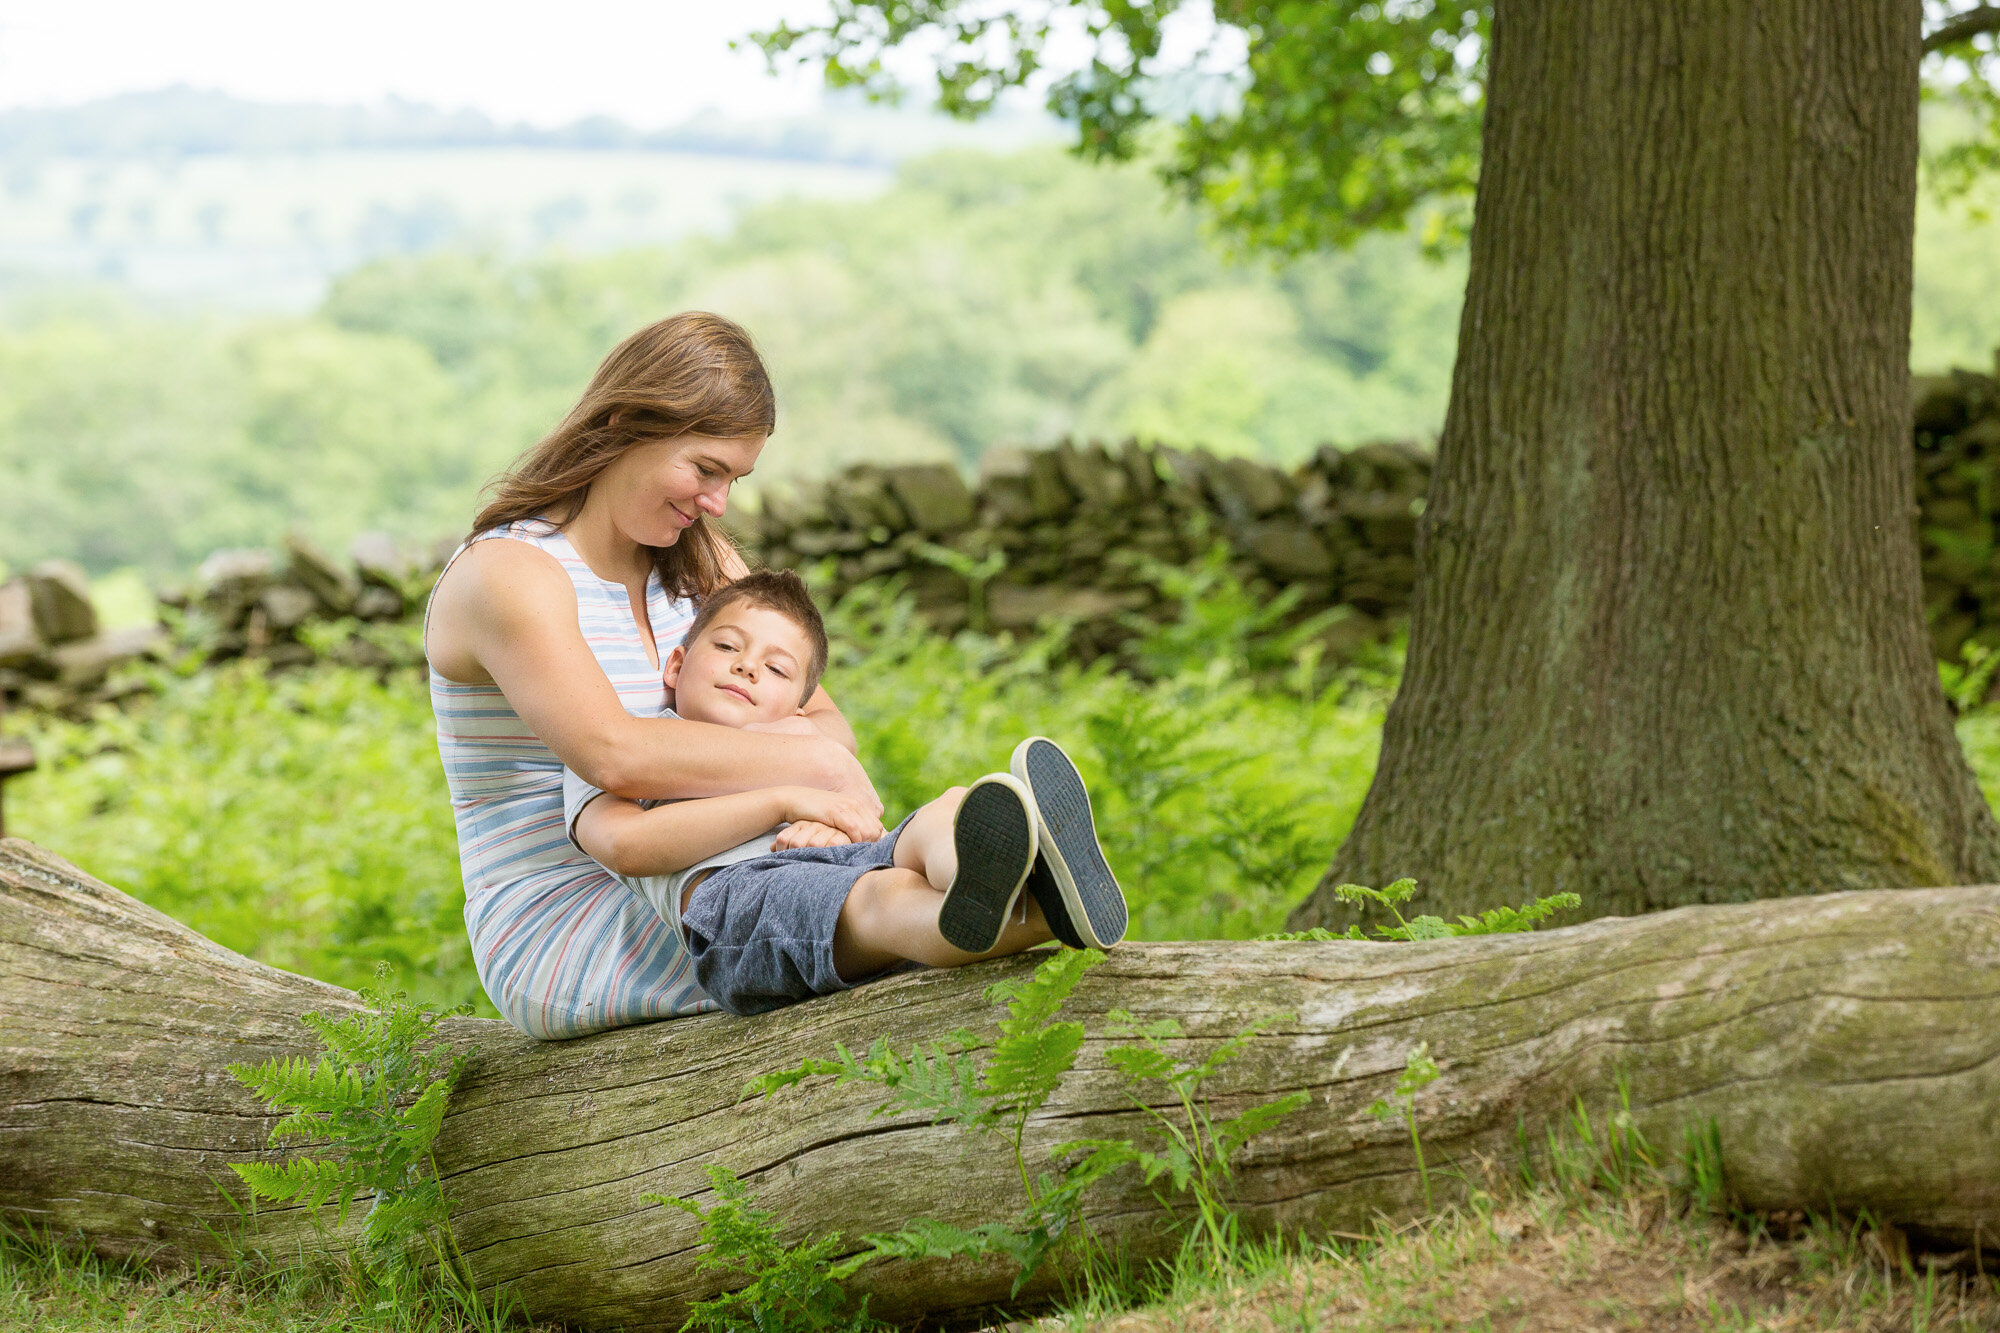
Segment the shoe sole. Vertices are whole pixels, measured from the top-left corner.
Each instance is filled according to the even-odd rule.
[[[994,774],[980,779],[969,787],[955,816],[953,830],[958,869],[939,912],[938,929],[949,945],[968,953],[985,953],[996,946],[1018,894],[1032,865],[1037,845],[1037,832],[1029,792],[1011,775]]]
[[[1055,938],[1065,946],[1078,949],[1089,947],[1071,919],[1071,911],[1064,901],[1062,893],[1044,859],[1038,856],[1027,878],[1024,891],[1028,892],[1038,904]]]
[[[1074,933],[1093,947],[1108,948],[1123,938],[1129,921],[1125,898],[1105,859],[1097,837],[1088,793],[1074,764],[1058,744],[1044,737],[1030,737],[1015,748],[1009,769],[1027,788],[1040,829],[1039,847]]]

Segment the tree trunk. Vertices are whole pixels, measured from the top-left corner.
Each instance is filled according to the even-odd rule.
[[[1441,1201],[1509,1163],[1582,1097],[1601,1109],[1622,1077],[1636,1125],[1662,1149],[1679,1144],[1682,1128],[1717,1123],[1727,1183],[1747,1208],[1860,1209],[1953,1248],[2000,1230],[2000,887],[1838,895],[1686,911],[1545,932],[1408,945],[1249,943],[1125,946],[1087,976],[1068,1006],[1091,1030],[1076,1071],[1028,1131],[1031,1165],[1066,1138],[1144,1133],[1102,1055],[1105,1010],[1180,1019],[1195,1053],[1273,1010],[1287,1010],[1210,1089],[1218,1112],[1305,1088],[1311,1104],[1248,1147],[1234,1191],[1252,1230],[1359,1229],[1424,1210],[1408,1130],[1368,1114],[1422,1040],[1444,1071],[1415,1101],[1432,1187]],[[1019,960],[901,978],[754,1019],[702,1016],[544,1045],[492,1021],[454,1020],[447,1033],[474,1056],[449,1109],[437,1152],[461,1245],[483,1282],[510,1286],[534,1315],[583,1327],[670,1328],[724,1280],[698,1270],[692,1221],[640,1196],[704,1193],[708,1163],[729,1165],[787,1222],[787,1239],[888,1230],[921,1215],[966,1225],[1008,1217],[1020,1204],[1012,1161],[992,1145],[907,1117],[872,1119],[869,1091],[807,1083],[766,1100],[738,1101],[744,1081],[844,1043],[912,1043],[992,1021],[980,988],[1030,964]],[[310,1052],[298,1013],[352,1008],[352,994],[241,959],[23,841],[0,842],[0,1216],[79,1233],[99,1252],[181,1260],[221,1254],[243,1192],[227,1163],[261,1158],[272,1119],[226,1071],[227,1064]],[[995,1263],[877,1262],[853,1280],[886,1318],[959,1317],[1006,1298],[1010,1273]],[[1136,1180],[1112,1177],[1086,1198],[1090,1227],[1144,1257],[1168,1251],[1161,1207]],[[317,1242],[305,1210],[277,1207],[257,1216],[244,1238],[282,1257]],[[1023,1297],[1048,1296],[1054,1273]]]
[[[1923,635],[1909,442],[1908,367],[1920,16],[1913,0],[1771,0],[1761,3],[1498,0],[1472,254],[1451,400],[1420,535],[1407,673],[1387,718],[1378,773],[1350,836],[1295,925],[1342,921],[1332,884],[1418,878],[1418,909],[1447,915],[1492,905],[1495,895],[1577,891],[1591,915],[1841,889],[1978,882],[2000,876],[2000,831],[1962,760]]]

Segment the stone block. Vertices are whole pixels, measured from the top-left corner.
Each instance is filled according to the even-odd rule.
[[[99,685],[114,668],[164,651],[167,643],[165,632],[157,624],[122,628],[58,646],[50,651],[49,660],[54,669],[56,683],[65,690],[78,691],[92,689]]]
[[[1028,478],[1024,475],[1019,477],[995,478],[982,485],[978,494],[979,522],[988,527],[1015,527],[1031,522],[1034,516],[1034,508]]]
[[[897,530],[909,525],[910,519],[892,494],[880,469],[860,464],[828,482],[826,493],[831,517],[842,526],[864,532],[877,526]]]
[[[382,586],[371,584],[362,588],[356,598],[352,613],[357,618],[367,621],[387,621],[400,618],[404,610],[404,599],[399,592]]]
[[[1075,496],[1062,476],[1060,463],[1053,451],[1035,451],[1028,454],[1029,466],[1028,478],[1030,502],[1033,516],[1037,521],[1065,517],[1075,506]]]
[[[1028,586],[993,584],[986,589],[988,619],[993,628],[1019,631],[1032,629],[1041,621],[1048,618],[1085,622],[1111,618],[1144,607],[1150,599],[1146,593],[1137,590],[1115,591],[1054,585]]]
[[[367,531],[356,535],[350,544],[348,553],[360,584],[400,591],[404,583],[416,576],[416,562],[392,535],[380,531]]]
[[[196,573],[197,601],[229,624],[250,606],[263,589],[276,581],[276,558],[270,551],[258,548],[217,549],[204,559]]]
[[[886,546],[864,552],[858,557],[863,579],[872,579],[904,568],[909,563],[909,558],[902,549]]]
[[[48,647],[37,628],[29,589],[25,579],[17,578],[0,585],[0,669],[15,669],[25,667],[41,658]]]
[[[832,554],[858,552],[871,545],[865,535],[853,532],[822,528],[823,529],[795,531],[788,542],[792,549],[809,560],[818,559]]]
[[[311,593],[330,615],[345,615],[350,611],[359,588],[356,577],[302,534],[294,532],[287,535],[285,544],[288,558],[288,573],[292,582]]]
[[[1158,496],[1162,483],[1152,451],[1134,439],[1126,439],[1114,453],[1124,472],[1129,495],[1133,501],[1142,504],[1153,500]]]
[[[1371,517],[1362,522],[1360,532],[1362,542],[1375,551],[1398,553],[1414,552],[1419,515],[1405,507],[1401,512]]]
[[[1243,549],[1270,572],[1285,580],[1302,580],[1328,577],[1336,571],[1334,557],[1325,544],[1299,520],[1281,517],[1257,522],[1246,531],[1242,539]]]
[[[295,583],[277,583],[266,588],[258,595],[257,604],[264,614],[264,623],[271,631],[283,633],[291,631],[311,617],[321,607],[321,600],[316,593]],[[349,610],[353,604],[350,598]]]
[[[1239,500],[1250,518],[1266,517],[1288,506],[1294,496],[1294,488],[1289,478],[1279,469],[1251,458],[1236,456],[1211,462],[1209,473],[1211,492],[1216,491],[1219,480]]]
[[[1951,376],[1911,376],[1914,430],[1938,436],[1948,436],[1955,433],[1966,424],[1969,418],[1965,396]]]
[[[98,620],[90,597],[87,577],[78,566],[66,560],[49,560],[36,565],[22,577],[27,588],[36,630],[45,643],[56,645],[87,639],[98,632]]]
[[[906,465],[884,470],[889,490],[916,528],[926,533],[943,534],[959,531],[972,525],[974,518],[973,495],[956,467],[947,463]]]
[[[1081,447],[1066,439],[1054,450],[1057,469],[1068,488],[1083,505],[1108,509],[1117,507],[1125,501],[1129,487],[1123,467],[1111,458],[1101,445],[1094,444]]]

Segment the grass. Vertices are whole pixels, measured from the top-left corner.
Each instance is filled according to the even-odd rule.
[[[274,1266],[246,1253],[227,1265],[181,1270],[155,1270],[138,1261],[114,1261],[90,1255],[49,1235],[0,1227],[0,1329],[60,1333],[137,1333],[141,1330],[163,1333],[487,1333],[483,1324],[450,1300],[387,1296],[347,1262],[300,1254],[295,1262]]]
[[[1033,1328],[1074,1333],[1298,1332],[1338,1329],[1350,1333],[1416,1329],[1731,1330],[1989,1330],[2000,1326],[2000,1285],[1990,1276],[1918,1267],[1897,1235],[1859,1222],[1814,1218],[1779,1237],[1762,1218],[1745,1225],[1693,1212],[1656,1180],[1611,1196],[1576,1197],[1549,1186],[1473,1202],[1409,1228],[1288,1248],[1264,1248],[1236,1272],[1184,1282],[1139,1310],[1078,1311],[1038,1321]]]
[[[8,727],[34,736],[43,767],[8,788],[10,826],[242,953],[356,987],[387,957],[403,987],[427,1003],[484,1002],[464,942],[454,840],[422,677],[328,666],[276,676],[242,662],[214,672],[157,674],[155,695],[80,723],[12,714]],[[892,814],[1004,762],[1020,735],[1049,733],[1069,745],[1090,783],[1111,854],[1131,890],[1138,938],[1249,936],[1275,928],[1333,854],[1369,784],[1396,655],[1337,674],[1269,670],[1223,615],[1189,615],[1177,629],[1163,676],[1150,682],[1060,662],[1054,637],[1022,645],[923,632],[903,601],[871,593],[844,605],[831,620],[838,652],[831,680]],[[1222,1273],[1192,1265],[1041,1321],[1048,1330],[1412,1328],[1913,1329],[2000,1328],[2000,1290],[1981,1272],[1929,1271],[1912,1258],[1900,1235],[1857,1220],[1722,1217],[1691,1207],[1656,1173],[1635,1173],[1603,1192],[1557,1182],[1490,1188],[1418,1225],[1366,1236],[1246,1245]],[[0,1235],[0,1328],[215,1330],[219,1333],[349,1329],[450,1333],[473,1326],[447,1305],[380,1304],[350,1270],[308,1255],[276,1270],[249,1261],[183,1274],[83,1257],[50,1235]],[[1958,733],[1988,800],[2000,803],[2000,707],[1963,716]]]
[[[2000,1328],[2000,1281],[1960,1256],[1955,1266],[1936,1266],[1912,1255],[1902,1234],[1861,1219],[1798,1215],[1742,1216],[1704,1210],[1660,1170],[1642,1167],[1596,1187],[1559,1177],[1528,1184],[1492,1180],[1432,1218],[1362,1234],[1243,1242],[1233,1264],[1218,1270],[1200,1260],[1084,1298],[1054,1315],[1005,1327],[1042,1333],[1371,1333],[1423,1329],[1539,1330],[1565,1329],[1799,1333],[1939,1333]],[[353,1272],[320,1259],[272,1270],[249,1263],[171,1274],[80,1255],[49,1236],[0,1235],[0,1327],[88,1333],[164,1330],[210,1333],[317,1333],[321,1330],[469,1333],[476,1327],[448,1305],[382,1307],[362,1299]]]

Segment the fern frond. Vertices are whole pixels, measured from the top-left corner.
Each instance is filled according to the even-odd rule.
[[[1009,1034],[996,1043],[979,1075],[979,1091],[1010,1109],[1032,1111],[1041,1107],[1073,1066],[1085,1034],[1081,1022],[1061,1022]]]
[[[1281,1120],[1311,1104],[1311,1094],[1304,1090],[1296,1090],[1275,1100],[1249,1108],[1235,1116],[1213,1123],[1212,1132],[1219,1151],[1218,1157],[1226,1164],[1251,1139],[1269,1129]]]
[[[231,1163],[231,1168],[250,1188],[255,1196],[272,1202],[297,1204],[315,1210],[331,1200],[338,1203],[338,1219],[344,1222],[351,1197],[366,1186],[366,1181],[347,1164],[320,1159],[296,1158],[279,1166],[263,1163]]]
[[[1029,1241],[1023,1235],[1000,1223],[987,1223],[969,1230],[927,1218],[913,1219],[898,1232],[866,1235],[863,1239],[870,1246],[874,1256],[911,1259],[947,1258],[996,1253],[1021,1261],[1029,1251]]]
[[[428,1152],[440,1130],[451,1087],[450,1081],[441,1079],[428,1085],[413,1104],[397,1118],[396,1140],[406,1153],[420,1155]]]
[[[1073,991],[1084,972],[1104,961],[1105,955],[1096,949],[1062,950],[1040,965],[1026,978],[1009,978],[989,987],[984,996],[988,1003],[1006,1003],[1009,1017],[1000,1024],[1002,1039],[1038,1028],[1052,1018]]]

